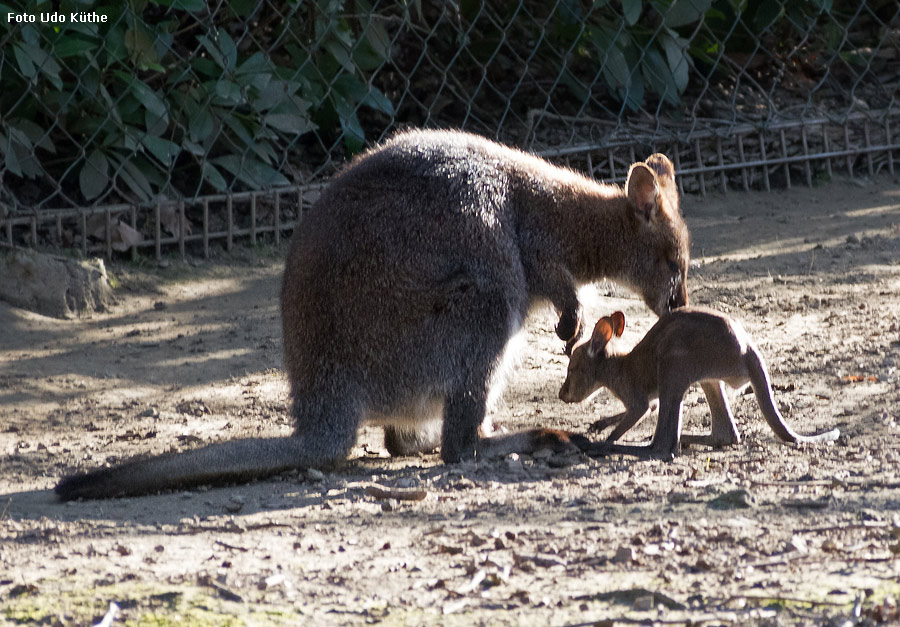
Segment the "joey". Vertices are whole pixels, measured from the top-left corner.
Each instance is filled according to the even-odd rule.
[[[680,443],[703,444],[716,447],[738,443],[740,439],[725,393],[724,384],[737,388],[750,383],[766,421],[774,433],[784,442],[822,442],[835,440],[840,434],[836,429],[812,436],[796,434],[785,422],[774,402],[769,376],[763,359],[750,337],[738,322],[720,313],[705,308],[685,307],[663,315],[638,344],[628,353],[620,353],[615,346],[625,327],[624,313],[616,312],[597,321],[590,340],[583,341],[573,350],[568,367],[567,377],[560,390],[560,398],[566,402],[581,402],[605,386],[626,406],[623,413],[597,421],[591,428],[596,431],[615,425],[606,442],[593,444],[588,450],[593,453],[623,453],[649,458],[672,459],[678,452]],[[711,432],[706,435],[682,435],[682,399],[689,386],[698,381],[706,396],[711,414]],[[624,445],[613,443],[650,412],[651,402],[658,399],[659,413],[655,433],[649,445]]]

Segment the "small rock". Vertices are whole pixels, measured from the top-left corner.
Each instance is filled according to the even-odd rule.
[[[538,460],[545,460],[553,456],[554,454],[552,450],[548,448],[544,447],[537,450],[532,453],[533,459]]]
[[[283,586],[285,582],[285,578],[283,574],[275,574],[264,579],[259,583],[258,588],[261,590],[271,590]]]
[[[612,560],[613,563],[629,563],[634,561],[635,557],[635,552],[634,548],[627,546],[620,546],[617,550]]]
[[[756,506],[756,499],[745,489],[737,489],[725,493],[709,501],[708,506],[713,509],[735,509],[752,508]]]
[[[634,602],[633,607],[636,611],[647,611],[653,609],[654,605],[654,595],[644,595],[636,598]]]
[[[506,457],[505,462],[508,470],[516,473],[524,471],[524,467],[522,462],[518,454],[512,454]]]
[[[232,513],[236,513],[240,511],[244,506],[245,502],[242,496],[236,494],[231,496],[225,506],[226,511]]]
[[[307,480],[317,482],[323,481],[326,478],[323,472],[317,469],[313,468],[306,469],[306,476]]]
[[[801,554],[805,554],[809,552],[808,546],[806,540],[802,536],[798,535],[794,535],[788,543],[786,549],[787,552],[797,552]]]

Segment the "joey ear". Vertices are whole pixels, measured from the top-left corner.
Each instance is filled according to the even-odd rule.
[[[637,217],[647,223],[651,222],[659,209],[660,197],[660,192],[656,174],[646,163],[639,162],[632,165],[629,171],[626,182],[626,196]]]
[[[615,311],[609,318],[612,324],[613,332],[617,337],[621,337],[625,327],[625,318],[624,313],[620,311]]]
[[[599,319],[595,326],[590,340],[589,349],[592,355],[600,354],[613,336],[614,330],[609,317]]]

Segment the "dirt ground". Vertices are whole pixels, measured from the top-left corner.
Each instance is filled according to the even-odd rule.
[[[734,401],[743,442],[723,450],[689,448],[673,463],[541,454],[447,466],[436,455],[390,459],[375,428],[364,431],[350,463],[338,471],[300,471],[249,485],[97,502],[56,503],[50,489],[62,475],[144,453],[251,435],[288,435],[287,390],[282,373],[278,294],[283,250],[242,250],[214,261],[111,266],[119,282],[115,310],[84,321],[59,321],[0,305],[0,622],[57,625],[97,623],[116,602],[115,624],[611,625],[615,624],[866,625],[900,620],[900,437],[900,179],[884,176],[871,181],[837,181],[812,189],[685,198],[683,206],[693,236],[692,300],[730,313],[742,320],[768,360],[779,406],[801,433],[841,428],[836,443],[798,446],[779,443],[763,421],[751,394]],[[606,391],[582,405],[565,405],[556,398],[566,367],[550,310],[540,311],[529,320],[526,353],[494,419],[511,429],[540,425],[582,431],[593,421],[621,409]],[[583,291],[589,320],[621,308],[630,322],[625,338],[635,342],[655,321],[642,303],[620,288],[602,285]],[[703,430],[709,418],[702,394],[692,388],[685,401],[687,431]],[[383,498],[373,486],[421,494],[422,500]],[[648,438],[655,421],[646,419],[630,436]]]

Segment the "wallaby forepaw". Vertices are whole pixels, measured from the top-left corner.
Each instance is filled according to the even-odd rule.
[[[566,342],[565,351],[567,355],[570,354],[572,349],[578,342],[581,338],[584,328],[582,312],[580,307],[573,310],[563,312],[556,327],[556,333],[559,338]]]

